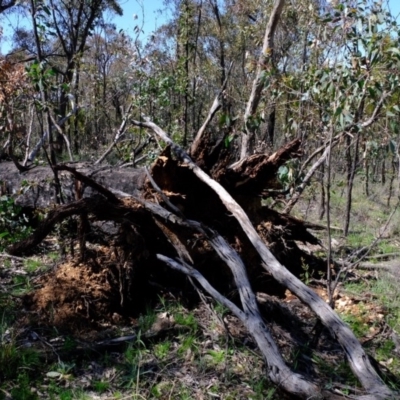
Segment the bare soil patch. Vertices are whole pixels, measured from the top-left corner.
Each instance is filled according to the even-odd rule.
[[[27,308],[41,324],[51,325],[76,333],[89,328],[105,327],[113,323],[127,322],[127,311],[121,287],[120,266],[116,259],[116,254],[106,247],[93,245],[90,251],[91,255],[86,261],[80,262],[72,259],[65,262],[35,280],[39,288],[24,297],[24,302]],[[134,314],[135,309],[130,308],[130,314]]]

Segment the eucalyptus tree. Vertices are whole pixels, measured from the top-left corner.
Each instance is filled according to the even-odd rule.
[[[379,3],[350,1],[345,3],[333,4],[325,10],[325,14],[318,16],[319,29],[310,42],[308,48],[310,61],[302,73],[293,74],[290,78],[291,87],[297,101],[297,107],[307,105],[309,111],[305,117],[317,128],[313,137],[309,137],[308,143],[321,141],[322,145],[315,150],[309,146],[304,148],[308,154],[302,169],[306,176],[298,187],[295,195],[286,207],[286,211],[290,211],[316,170],[324,164],[331,151],[336,147],[335,165],[340,172],[344,172],[347,185],[347,196],[343,233],[348,234],[352,201],[352,190],[356,172],[362,167],[360,155],[360,151],[368,137],[379,135],[375,127],[383,120],[397,119],[399,111],[391,99],[398,98],[398,75],[399,55],[397,44],[399,39],[397,25],[388,12]],[[318,159],[306,173],[307,166],[319,155]],[[338,153],[342,147],[345,154]],[[296,123],[302,123],[297,118]]]
[[[45,136],[50,135],[50,145],[61,150],[64,142],[69,143],[72,137],[79,135],[75,128],[73,132],[57,125],[56,119],[65,121],[69,112],[73,109],[74,105],[69,106],[69,98],[74,98],[74,104],[79,103],[79,88],[81,59],[87,50],[87,42],[96,26],[104,23],[104,13],[108,10],[121,15],[123,11],[116,0],[74,0],[66,2],[60,0],[38,1],[31,0],[28,4],[24,4],[30,16],[31,29],[19,29],[14,37],[16,41],[14,48],[23,50],[30,60],[32,57],[37,61],[28,67],[30,77],[41,93],[41,110],[51,110],[45,129]],[[57,140],[53,144],[51,129],[52,125],[57,127]],[[55,156],[52,150],[52,159],[55,163]]]
[[[134,66],[132,62],[135,52],[133,40],[122,31],[117,31],[113,24],[103,24],[96,27],[88,42],[88,48],[81,60],[80,86],[79,90],[81,101],[88,108],[79,116],[77,123],[82,124],[82,117],[85,116],[89,123],[84,124],[85,139],[86,143],[90,143],[91,148],[97,148],[99,144],[104,144],[108,137],[107,132],[112,132],[115,126],[121,122],[125,108],[129,102],[132,91],[131,87],[133,83],[131,73]]]

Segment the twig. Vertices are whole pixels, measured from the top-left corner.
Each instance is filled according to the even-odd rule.
[[[0,252],[0,257],[4,258],[8,258],[18,261],[25,261],[26,259],[26,258],[15,256],[2,252],[1,254]]]
[[[112,143],[110,145],[100,158],[96,161],[95,160],[94,165],[97,165],[101,163],[108,155],[119,141],[124,134],[125,133],[127,121],[130,117],[130,113],[134,103],[130,103],[120,126],[116,133]]]
[[[191,146],[189,153],[193,155],[197,152],[202,139],[204,133],[207,127],[212,120],[216,113],[221,107],[221,99],[223,95],[228,82],[231,70],[233,66],[233,62],[232,61],[228,69],[226,77],[223,83],[222,87],[215,98],[210,110],[207,116],[205,121],[198,131],[194,140]]]

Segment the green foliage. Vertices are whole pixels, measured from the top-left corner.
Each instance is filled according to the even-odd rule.
[[[342,320],[348,324],[356,336],[360,338],[366,336],[366,333],[367,335],[369,329],[368,325],[365,321],[365,319],[362,315],[342,314],[341,316]]]
[[[173,315],[177,324],[178,325],[188,327],[192,332],[196,332],[198,328],[198,325],[196,317],[191,313],[183,314],[185,313],[179,313]]]
[[[163,360],[167,358],[169,356],[172,345],[172,344],[170,341],[166,340],[165,342],[159,343],[154,346],[154,353],[158,359]]]
[[[109,382],[103,381],[97,381],[93,382],[93,390],[98,393],[102,393],[106,392],[109,388],[110,386]]]
[[[276,391],[276,388],[269,388],[269,384],[267,380],[263,377],[259,379],[252,382],[252,387],[255,393],[248,398],[253,399],[251,400],[273,399]]]
[[[34,400],[39,399],[38,395],[33,390],[32,392],[31,380],[30,378],[27,374],[23,373],[19,375],[17,379],[18,385],[11,389],[11,394],[13,399],[18,400]]]
[[[42,261],[38,260],[30,259],[28,259],[24,261],[24,265],[25,269],[28,273],[34,273],[38,271],[42,268],[43,264]]]
[[[141,314],[138,321],[139,327],[141,332],[146,332],[151,329],[152,326],[156,320],[157,316],[156,313],[153,308],[149,307],[148,307],[145,313]]]
[[[298,160],[293,159],[286,162],[284,165],[280,166],[277,172],[277,177],[284,190],[288,189],[295,186],[301,179],[301,177],[299,174],[299,164]]]
[[[212,363],[213,364],[217,365],[225,362],[226,360],[226,352],[223,350],[209,350],[207,353],[208,357],[209,356]]]
[[[15,204],[14,199],[5,195],[0,197],[0,251],[4,251],[5,247],[26,237],[31,233],[31,229],[28,223],[30,223],[20,207]]]
[[[25,370],[28,371],[33,371],[40,365],[39,356],[37,352],[29,348],[22,348],[17,346],[14,338],[7,339],[2,335],[0,346],[0,380],[9,379],[14,379],[20,376],[21,371]]]

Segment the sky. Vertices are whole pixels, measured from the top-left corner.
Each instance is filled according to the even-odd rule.
[[[163,0],[121,0],[120,3],[123,9],[124,13],[122,17],[115,16],[112,21],[116,24],[118,30],[122,29],[135,38],[134,27],[137,25],[142,28],[144,32],[141,38],[144,39],[158,27],[162,25],[166,18],[166,13]],[[400,25],[400,0],[386,0],[393,15],[396,16]],[[10,35],[11,30],[11,26],[16,24],[15,17],[11,20],[2,18],[0,21],[5,32],[5,35]],[[1,53],[5,54],[9,50],[10,46],[3,40],[0,44]],[[163,9],[163,12],[158,12]]]
[[[119,29],[132,30],[135,25],[143,23],[143,29],[146,34],[149,34],[162,24],[165,19],[165,9],[163,13],[156,12],[164,9],[163,0],[121,0],[121,5],[124,11],[124,15],[121,17],[114,18],[114,21],[117,25]],[[400,24],[400,0],[384,0],[388,5],[393,15],[396,16]],[[137,15],[139,19],[134,20],[133,15]]]
[[[398,21],[400,22],[400,0],[390,0],[387,2],[392,13],[392,15],[396,16]],[[133,0],[129,0],[131,1]]]
[[[143,39],[161,25],[165,19],[166,14],[163,0],[121,0],[120,4],[123,9],[123,17],[113,15],[112,22],[116,24],[118,30],[122,29],[135,38],[134,27],[137,25],[144,30]],[[0,20],[1,27],[3,28],[5,39],[12,34],[13,28],[18,24],[23,25],[23,18],[14,16],[10,17],[6,16],[2,16]],[[0,53],[5,54],[9,51],[10,47],[6,40],[0,41]],[[164,9],[164,12],[158,12]]]
[[[123,29],[129,33],[133,34],[133,29],[136,25],[143,26],[143,31],[148,35],[161,25],[165,19],[165,11],[160,13],[159,11],[164,9],[163,0],[121,0],[120,4],[124,11],[124,15],[121,17],[114,17],[113,21],[119,29]],[[133,18],[137,15],[137,19]]]

